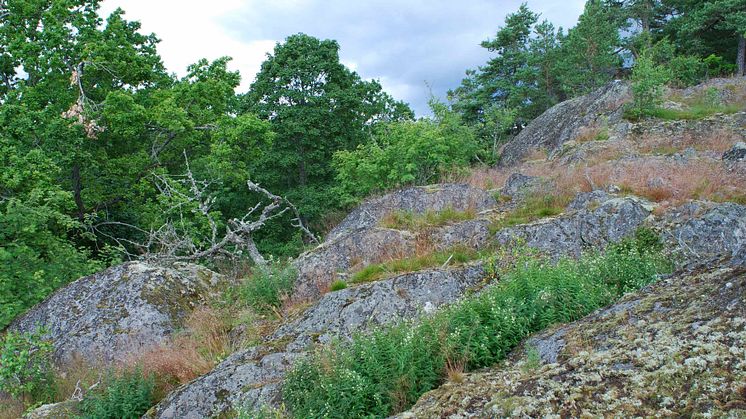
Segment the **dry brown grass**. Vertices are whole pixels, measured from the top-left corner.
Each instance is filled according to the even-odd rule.
[[[636,149],[642,154],[671,154],[682,151],[688,148],[692,148],[699,151],[711,151],[717,153],[722,153],[728,150],[738,141],[742,141],[742,137],[731,130],[725,129],[719,129],[708,133],[704,136],[690,133],[686,133],[680,136],[667,136],[656,134],[648,134],[636,138]]]
[[[8,396],[0,394],[0,419],[16,419],[21,418],[26,408],[24,404],[20,401],[12,399]]]

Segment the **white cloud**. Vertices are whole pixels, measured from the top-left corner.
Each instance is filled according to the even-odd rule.
[[[241,70],[242,82],[239,90],[245,91],[253,80],[268,52],[272,50],[277,41],[267,39],[243,40],[231,33],[220,23],[223,18],[241,7],[242,2],[238,0],[216,0],[209,2],[194,0],[181,0],[175,8],[175,2],[147,0],[103,0],[100,13],[105,18],[119,6],[125,11],[125,18],[142,22],[142,32],[156,34],[161,40],[158,50],[168,70],[181,76],[185,74],[187,66],[202,58],[211,60],[224,56],[231,56],[233,59],[228,67],[232,70]]]
[[[117,7],[125,9],[128,20],[140,20],[145,32],[154,32],[162,41],[158,49],[169,71],[183,75],[187,66],[201,58],[213,59],[226,55],[234,58],[229,68],[240,70],[243,79],[240,90],[245,91],[253,80],[261,64],[277,42],[294,33],[303,32],[316,37],[335,39],[340,43],[340,60],[363,77],[379,79],[386,90],[398,99],[409,102],[418,114],[427,113],[427,100],[431,92],[442,99],[448,89],[457,87],[466,69],[476,67],[486,62],[490,54],[478,45],[481,41],[494,35],[508,13],[515,11],[523,0],[464,0],[457,2],[450,0],[372,0],[360,1],[338,0],[215,0],[209,1],[103,0],[102,15],[106,16]],[[528,0],[529,7],[558,26],[572,27],[582,11],[585,0]]]

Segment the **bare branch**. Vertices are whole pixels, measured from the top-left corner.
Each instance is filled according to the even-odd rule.
[[[182,176],[166,176],[154,174],[155,185],[161,195],[173,203],[166,213],[176,214],[157,229],[149,231],[126,223],[109,221],[89,226],[92,232],[111,239],[125,250],[126,257],[165,262],[184,261],[193,261],[206,258],[235,258],[245,251],[257,265],[264,266],[267,262],[258,250],[253,238],[254,233],[265,227],[268,222],[278,218],[289,212],[295,215],[290,224],[304,233],[312,241],[318,244],[318,240],[303,222],[299,210],[288,199],[272,193],[251,180],[246,180],[249,191],[260,194],[266,199],[249,208],[242,218],[228,219],[222,232],[221,222],[215,219],[215,215],[211,210],[216,198],[207,192],[212,182],[197,179],[193,174],[186,152],[183,151],[187,172]],[[197,237],[195,244],[194,232],[188,232],[185,214],[192,213],[205,221],[210,231],[204,237]],[[140,243],[130,239],[118,238],[102,230],[102,226],[118,226],[132,229],[146,238],[144,242]],[[140,254],[128,253],[127,248],[134,249]]]

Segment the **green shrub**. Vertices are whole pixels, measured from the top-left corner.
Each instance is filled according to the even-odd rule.
[[[671,74],[671,82],[675,87],[682,88],[697,85],[705,79],[707,74],[707,65],[699,57],[679,55],[672,58],[668,63]]]
[[[292,290],[297,276],[297,271],[290,265],[285,266],[280,263],[271,261],[265,268],[256,268],[251,276],[244,281],[234,292],[241,304],[252,308],[261,313],[269,313],[281,305],[283,298],[289,294]]]
[[[154,376],[144,376],[140,369],[128,372],[122,372],[119,376],[111,372],[104,382],[104,386],[101,390],[97,390],[87,393],[82,402],[80,408],[82,417],[88,419],[134,419],[139,418],[155,403],[154,396]]]
[[[380,127],[376,130],[374,140],[361,145],[357,149],[349,151],[344,150],[334,153],[333,165],[337,173],[338,193],[346,204],[356,203],[361,197],[368,196],[371,192],[382,191],[407,185],[427,184],[437,182],[443,173],[468,167],[478,150],[478,144],[473,130],[462,123],[459,116],[442,105],[432,103],[435,119],[422,119],[415,121],[402,121],[392,122]]]
[[[52,344],[42,337],[47,333],[43,328],[35,331],[25,333],[9,331],[2,340],[2,346],[0,350],[0,391],[10,394],[13,398],[31,400],[35,402],[42,402],[49,401],[53,395],[53,373],[50,359],[53,349]]]
[[[737,67],[735,64],[727,62],[722,56],[718,56],[714,54],[712,54],[707,57],[703,59],[703,63],[707,66],[707,72],[709,77],[714,77],[725,76],[731,74],[735,71]]]
[[[447,365],[464,365],[467,370],[493,365],[502,359],[527,336],[552,324],[576,320],[612,302],[628,290],[637,289],[655,280],[656,274],[668,268],[646,232],[642,232],[639,239],[630,239],[609,248],[606,253],[585,255],[580,260],[564,259],[553,265],[543,260],[524,259],[498,283],[480,294],[468,298],[416,323],[404,322],[355,336],[351,343],[337,343],[319,351],[292,369],[287,377],[282,396],[295,417],[384,417],[408,408],[425,392],[445,382]]]
[[[347,285],[345,281],[341,280],[335,280],[335,281],[331,283],[330,288],[331,291],[337,291],[348,288],[347,287]]]
[[[627,109],[627,115],[633,119],[637,119],[644,116],[649,116],[663,102],[663,90],[666,84],[670,79],[670,70],[655,62],[650,51],[645,51],[638,58],[633,69],[631,79],[632,84],[633,102],[631,107]]]

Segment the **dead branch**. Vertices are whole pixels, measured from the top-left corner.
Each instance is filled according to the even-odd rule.
[[[161,195],[174,202],[167,212],[175,215],[158,228],[148,231],[130,224],[114,221],[107,221],[90,225],[92,232],[111,240],[123,249],[129,260],[138,259],[159,262],[194,261],[207,258],[225,258],[232,259],[246,252],[256,265],[265,266],[267,262],[258,249],[252,236],[270,221],[290,212],[295,216],[291,221],[292,226],[299,229],[311,242],[318,243],[318,239],[303,222],[299,210],[288,199],[272,193],[251,180],[247,180],[248,191],[262,195],[265,199],[249,209],[244,216],[227,220],[223,230],[212,209],[216,197],[207,192],[213,182],[198,180],[193,174],[185,151],[186,173],[180,177],[154,175],[155,184]],[[187,213],[197,216],[206,222],[209,231],[205,237],[194,238],[195,233],[188,233]],[[103,226],[118,226],[132,229],[146,239],[141,242],[115,236],[104,231]],[[135,248],[135,253],[127,250]]]

